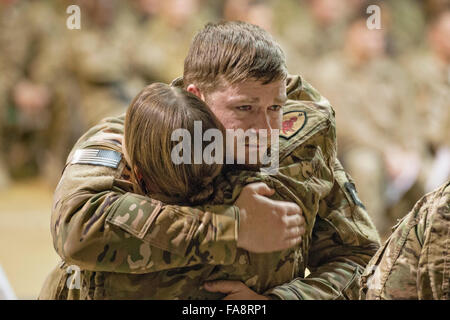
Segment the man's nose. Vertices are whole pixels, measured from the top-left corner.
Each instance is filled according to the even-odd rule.
[[[254,120],[256,120],[254,124],[253,129],[257,131],[266,130],[267,134],[270,134],[272,128],[269,116],[265,113],[262,113],[258,115],[258,117]]]

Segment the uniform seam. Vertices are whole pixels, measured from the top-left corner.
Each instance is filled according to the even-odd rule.
[[[380,288],[378,293],[379,293],[380,298],[382,292],[385,287],[388,278],[392,272],[393,267],[398,259],[400,253],[404,247],[407,238],[412,228],[418,224],[418,220],[416,216],[415,218],[408,222],[407,227],[408,225],[407,230],[404,231],[398,242],[398,244],[396,244],[395,249],[392,256],[393,256],[392,262],[389,266],[389,271],[385,273],[382,279]]]
[[[449,292],[449,284],[450,280],[449,277],[445,277],[448,272],[449,252],[449,248],[450,230],[450,225],[447,229],[447,233],[445,245],[445,251],[446,253],[444,262],[443,279],[442,289],[443,293],[443,297],[445,300],[447,296],[448,298]]]
[[[433,298],[436,297],[436,292],[434,287],[431,283],[429,268],[430,258],[429,260],[430,254],[430,247],[429,243],[434,239],[434,235],[432,231],[432,226],[435,213],[437,209],[436,207],[435,200],[440,198],[441,194],[442,193],[438,193],[433,195],[426,203],[431,203],[427,211],[427,216],[426,214],[427,219],[431,220],[427,223],[426,221],[423,223],[428,224],[428,228],[424,228],[423,244],[422,247],[424,257],[422,263],[425,268],[425,272],[430,281],[430,288]],[[419,293],[419,281],[417,281],[417,289]],[[417,276],[419,280],[420,271],[418,268],[418,272]],[[432,192],[428,194],[432,195]],[[419,295],[419,299],[421,298]],[[420,266],[420,260],[419,263]]]
[[[445,240],[445,249],[444,261],[443,274],[442,287],[441,285],[442,293],[442,298],[445,299],[448,297],[449,293],[449,286],[450,278],[445,276],[448,272],[449,252],[450,226],[448,226],[446,235]],[[440,204],[438,200],[437,203],[433,202],[435,207],[436,215]],[[439,193],[439,195],[435,198],[439,199],[442,199],[444,194],[444,191],[443,191]],[[432,296],[437,297],[434,292]]]

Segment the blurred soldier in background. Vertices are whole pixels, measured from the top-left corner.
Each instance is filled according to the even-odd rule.
[[[360,299],[379,299],[402,300],[408,299],[423,300],[450,300],[450,270],[447,263],[449,255],[448,250],[450,223],[450,181],[446,181],[442,186],[422,197],[408,214],[393,228],[394,232],[386,242],[377,252],[367,266],[361,280]]]
[[[261,0],[224,0],[222,8],[222,16],[224,20],[233,21],[243,21],[251,23],[259,26],[269,32],[273,32],[273,22],[274,18],[273,13],[273,2],[269,1]]]
[[[55,3],[35,1],[2,1],[0,42],[2,49],[2,54],[0,58],[0,64],[5,74],[1,85],[2,96],[1,100],[2,110],[2,148],[10,174],[17,178],[43,173],[50,182],[55,182],[61,171],[68,149],[79,132],[72,134],[70,139],[69,128],[76,124],[76,120],[67,113],[70,103],[64,98],[63,89],[68,79],[61,66],[65,55],[63,37],[65,22],[55,10],[63,11],[66,9]]]
[[[2,106],[1,110],[2,114],[2,149],[10,174],[15,177],[36,172],[36,163],[33,158],[37,144],[35,135],[48,124],[47,109],[49,98],[49,92],[47,88],[29,79],[31,62],[42,36],[42,29],[35,29],[29,19],[29,3],[9,1],[2,1],[1,17],[0,21],[1,25],[0,44],[2,51],[0,62],[2,71],[1,100]]]
[[[169,59],[160,45],[156,38],[163,36],[156,33],[154,27],[161,13],[163,2],[156,0],[129,0],[129,5],[132,13],[136,15],[132,25],[134,36],[129,39],[133,52],[130,57],[130,61],[132,72],[138,74],[141,79],[143,88],[147,84],[157,81],[166,81],[164,72],[164,68],[168,66],[167,60]]]
[[[422,0],[389,0],[385,1],[390,13],[389,22],[391,26],[389,47],[390,45],[390,50],[397,54],[410,51],[420,46],[424,37],[425,25],[426,24]]]
[[[430,25],[428,33],[429,50],[425,52],[421,51],[403,55],[403,61],[413,80],[415,86],[414,90],[420,113],[423,120],[423,133],[425,141],[425,146],[429,149],[430,159],[428,165],[426,185],[426,191],[428,192],[434,189],[450,177],[450,8],[436,16]]]
[[[1,132],[0,139],[0,190],[2,190],[9,185],[10,179],[9,169],[6,160],[6,143],[5,134],[6,130],[5,129],[8,119],[9,107],[8,103],[9,101],[8,96],[11,85],[12,82],[16,81],[17,76],[11,60],[12,59],[11,55],[7,50],[6,44],[9,40],[4,32],[0,32],[0,45],[2,48],[2,53],[0,56],[0,67],[2,71],[2,77],[0,77],[0,128]],[[11,12],[14,10],[13,1],[1,0],[0,3],[0,30],[6,30],[6,27],[13,24]]]
[[[83,131],[106,116],[119,114],[124,112],[128,103],[138,88],[133,88],[130,73],[129,57],[133,52],[128,41],[137,35],[133,35],[133,29],[129,27],[129,11],[119,9],[124,9],[118,1],[100,0],[96,1],[80,0],[79,4],[82,12],[82,25],[81,30],[68,30],[68,43],[69,47],[66,68],[74,75],[77,84],[78,98],[77,104],[82,118]],[[135,86],[140,87],[141,83]]]
[[[360,195],[381,234],[385,234],[392,222],[385,214],[388,205],[397,202],[415,182],[419,172],[421,155],[420,127],[415,110],[414,101],[407,76],[387,55],[386,40],[388,25],[384,24],[382,29],[368,30],[365,18],[359,18],[352,23],[347,33],[344,51],[329,54],[316,62],[312,76],[313,82],[321,91],[326,92],[336,111],[339,155],[359,186]]]
[[[280,37],[282,46],[285,50],[289,66],[291,69],[304,75],[308,75],[315,72],[311,68],[311,63],[320,56],[340,48],[348,24],[348,20],[352,13],[360,7],[362,1],[354,1],[349,2],[345,1],[325,0],[289,0],[278,2],[274,7],[276,28],[275,33]]]
[[[129,40],[133,49],[130,53],[131,65],[133,72],[141,77],[143,84],[141,88],[145,85],[155,81],[168,82],[182,74],[182,70],[184,55],[188,48],[192,37],[199,28],[201,28],[205,21],[214,20],[214,14],[208,6],[200,6],[199,0],[168,0],[164,1],[146,0],[131,0],[130,4],[138,18],[134,21],[134,35]]]

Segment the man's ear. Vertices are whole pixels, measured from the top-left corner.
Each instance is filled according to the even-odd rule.
[[[205,98],[203,94],[198,87],[194,84],[189,84],[186,89],[189,92],[195,95],[202,100],[205,101]]]

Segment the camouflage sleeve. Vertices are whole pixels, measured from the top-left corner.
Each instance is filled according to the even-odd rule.
[[[164,205],[147,197],[124,191],[114,177],[115,171],[107,167],[84,165],[69,165],[66,169],[55,193],[55,203],[52,215],[51,229],[56,252],[69,264],[73,264],[87,270],[129,273],[143,273],[202,263],[219,264],[231,264],[235,259],[238,227],[238,209],[233,206],[209,206],[187,207]]]
[[[450,257],[448,253],[448,245],[450,241],[450,183],[446,182],[443,186],[421,198],[410,212],[393,227],[393,232],[389,238],[370,261],[361,279],[360,299],[376,300],[383,299],[430,299],[437,300],[442,299],[446,300],[450,299]]]
[[[358,198],[353,182],[346,173],[337,159],[334,168],[335,182],[330,194],[321,201],[313,231],[307,266],[311,273],[307,278],[297,278],[289,283],[268,290],[265,294],[280,299],[358,299],[359,287],[359,279],[367,263],[379,247],[379,236],[364,207]]]

